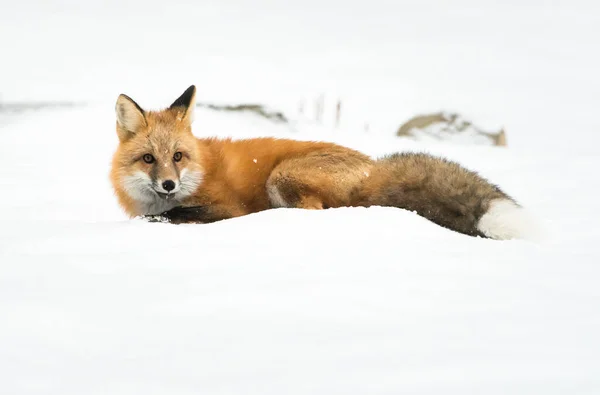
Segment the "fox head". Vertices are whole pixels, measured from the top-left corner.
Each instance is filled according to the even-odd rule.
[[[119,140],[119,145],[113,157],[111,173],[111,182],[121,205],[130,216],[159,214],[181,204],[182,200],[194,193],[204,179],[197,139],[193,136],[191,127],[194,113],[196,88],[192,85],[166,109],[159,111],[145,111],[136,102],[126,95],[122,94],[118,97],[116,104],[116,129]]]

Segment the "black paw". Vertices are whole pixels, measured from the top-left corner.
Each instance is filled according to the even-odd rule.
[[[197,206],[193,207],[176,207],[170,210],[159,215],[160,219],[165,221],[160,222],[167,222],[175,224],[190,223],[203,223],[204,216],[206,218],[207,211],[206,207],[202,206]]]

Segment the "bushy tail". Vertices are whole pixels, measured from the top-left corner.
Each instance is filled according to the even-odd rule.
[[[537,227],[534,221],[521,206],[499,188],[472,171],[466,169],[455,162],[421,153],[402,153],[385,157],[377,161],[375,166],[362,187],[355,196],[354,203],[358,206],[393,206],[413,211],[437,224],[464,234],[495,239],[508,239],[519,238],[532,239],[537,238]]]

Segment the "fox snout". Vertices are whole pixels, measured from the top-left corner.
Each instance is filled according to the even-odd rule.
[[[157,198],[170,199],[182,199],[192,194],[198,187],[202,180],[202,173],[198,171],[190,171],[184,168],[179,175],[174,174],[162,177],[155,177],[143,171],[138,171],[128,176],[124,176],[122,185],[129,196],[139,201],[152,201]]]
[[[168,179],[164,180],[158,180],[154,183],[153,188],[157,193],[162,194],[168,194],[166,195],[173,194],[179,192],[181,183],[179,180]]]

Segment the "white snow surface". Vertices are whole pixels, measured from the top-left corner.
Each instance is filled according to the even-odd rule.
[[[0,36],[3,41],[0,78],[3,101],[84,100],[88,106],[0,116],[0,394],[174,394],[600,394],[600,230],[597,204],[600,187],[598,58],[599,6],[593,2],[506,2],[502,5],[464,0],[453,2],[371,2],[363,7],[346,2],[161,2],[116,2],[90,3],[63,0],[16,2],[1,6]],[[291,112],[302,95],[345,93],[349,113],[338,130],[296,118],[291,126],[277,125],[248,114],[227,114],[199,108],[193,130],[197,136],[272,136],[334,141],[376,156],[404,150],[423,151],[453,159],[496,183],[536,217],[548,233],[545,241],[497,241],[460,235],[402,209],[375,207],[312,211],[280,208],[208,225],[176,225],[130,220],[120,211],[107,178],[116,142],[114,106],[118,93],[126,93],[148,109],[167,105],[191,83],[198,85],[200,101],[259,102]],[[400,122],[420,111],[435,111],[447,105],[491,130],[507,119],[508,148],[416,142],[392,136]],[[365,121],[372,122],[368,134],[362,130]]]

